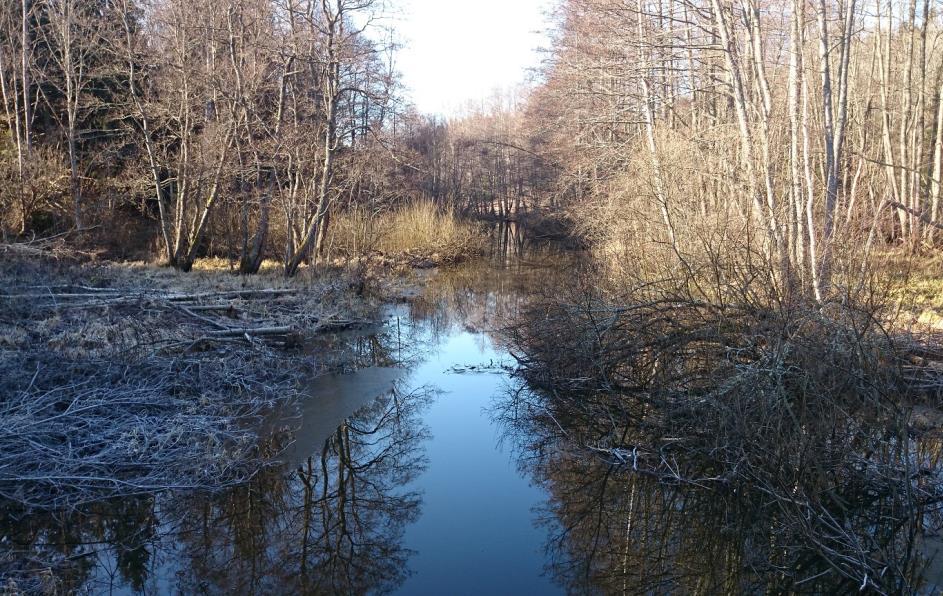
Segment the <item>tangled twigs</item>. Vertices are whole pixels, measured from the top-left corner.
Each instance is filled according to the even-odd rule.
[[[301,397],[300,378],[318,364],[303,351],[278,349],[296,345],[305,335],[357,323],[361,319],[335,314],[344,312],[343,305],[331,304],[333,286],[241,287],[245,280],[223,276],[195,282],[174,278],[162,284],[158,271],[126,272],[115,269],[72,269],[37,261],[0,263],[0,498],[28,510],[59,510],[102,499],[174,489],[213,490],[246,480],[271,460],[258,452],[263,417]]]
[[[247,338],[250,343],[256,338],[264,340],[278,339],[284,341],[291,337],[340,330],[371,322],[364,319],[352,319],[312,312],[298,288],[245,290],[195,293],[158,293],[141,290],[91,288],[83,286],[69,286],[47,287],[43,292],[38,285],[0,293],[0,305],[5,302],[13,308],[54,309],[59,311],[110,310],[116,313],[132,313],[136,311],[161,310],[178,313],[189,319],[189,326],[197,322],[206,328],[194,330],[204,342],[219,338]]]
[[[70,261],[82,258],[87,258],[91,255],[78,250],[67,242],[68,237],[98,229],[98,225],[86,228],[76,229],[46,237],[35,238],[18,242],[0,242],[0,254],[8,258],[49,258]]]
[[[753,567],[775,569],[784,590],[872,590],[879,593],[912,592],[919,581],[919,537],[942,528],[943,476],[939,467],[940,398],[943,393],[943,352],[939,338],[888,333],[873,313],[849,304],[790,303],[771,306],[746,301],[715,304],[678,295],[641,293],[613,303],[587,290],[572,301],[553,299],[535,305],[509,332],[521,375],[530,389],[513,407],[528,414],[530,428],[556,437],[557,449],[623,472],[627,478],[654,481],[653,494],[670,485],[681,494],[690,516],[699,502],[714,516],[719,503],[754,540]]]
[[[286,282],[278,276],[243,278],[220,273],[181,275],[161,269],[89,262],[77,268],[71,262],[0,247],[0,442],[0,519],[10,527],[34,527],[40,519],[62,519],[193,492],[213,492],[244,483],[275,464],[290,439],[283,414],[306,395],[303,379],[322,370],[331,358],[298,348],[315,334],[356,325],[371,316],[374,306],[349,294],[343,276]],[[83,564],[61,555],[40,532],[17,534],[7,529],[0,538],[0,593],[67,592],[57,583]]]
[[[197,360],[154,358],[131,365],[105,361],[69,362],[29,355],[5,361],[3,386],[5,398],[0,405],[0,497],[37,509],[59,509],[105,498],[183,488],[209,490],[246,480],[263,465],[256,453],[256,422],[278,402],[291,393],[294,379],[291,375],[259,375],[258,369],[240,358]]]

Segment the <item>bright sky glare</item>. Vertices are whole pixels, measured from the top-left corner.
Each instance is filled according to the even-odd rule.
[[[402,16],[395,24],[398,36],[406,45],[398,54],[398,65],[410,95],[420,112],[447,115],[457,111],[470,101],[476,102],[491,97],[496,89],[510,89],[525,81],[528,68],[539,65],[540,57],[536,49],[546,45],[546,12],[553,4],[552,0],[400,0],[394,4],[402,8]]]

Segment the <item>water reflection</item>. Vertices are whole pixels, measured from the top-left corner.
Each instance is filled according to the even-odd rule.
[[[153,551],[148,545],[154,541],[156,528],[155,501],[153,497],[140,497],[98,503],[81,510],[54,514],[35,514],[12,503],[5,503],[0,506],[0,533],[3,537],[3,547],[0,556],[0,577],[4,578],[7,591],[29,593],[71,593],[87,583],[98,567],[101,555],[110,558],[110,574],[135,590],[143,590]]]
[[[533,288],[551,284],[552,274],[563,271],[554,250],[537,251],[512,228],[497,231],[494,260],[441,271],[423,283],[424,291],[417,299],[390,309],[383,325],[324,337],[310,347],[313,354],[332,352],[345,366],[313,383],[312,397],[287,424],[288,429],[259,447],[287,464],[261,471],[247,484],[218,495],[165,493],[93,504],[68,513],[37,513],[0,505],[0,583],[11,579],[25,592],[262,594],[277,593],[322,594],[369,593],[438,591],[457,575],[487,580],[490,572],[475,565],[474,559],[502,565],[507,577],[491,575],[492,586],[548,593],[552,588],[539,577],[542,534],[531,532],[530,508],[544,497],[508,466],[508,457],[495,449],[494,427],[481,410],[503,381],[501,377],[451,374],[452,366],[503,364],[507,359],[497,329],[516,314]],[[433,391],[407,389],[428,382],[451,392],[446,399],[433,400]],[[436,473],[425,473],[432,449],[441,464]],[[413,568],[425,574],[418,582],[404,585]],[[427,524],[414,524],[427,505],[431,513]],[[463,527],[462,536],[449,535],[447,527]],[[470,545],[483,545],[470,555],[461,549]],[[465,511],[461,521],[453,521],[455,510]],[[495,536],[514,526],[514,536]],[[410,526],[417,530],[411,538],[403,538]],[[430,438],[430,425],[436,425],[436,440]],[[433,502],[423,504],[424,492]]]
[[[404,526],[417,517],[421,501],[419,493],[403,489],[426,465],[421,444],[426,436],[420,414],[429,397],[421,393],[406,395],[393,391],[347,421],[325,443],[320,453],[310,457],[291,474],[267,473],[221,500],[189,502],[182,498],[172,516],[179,519],[182,553],[187,565],[179,583],[184,592],[259,594],[282,592],[307,593],[357,593],[389,591],[405,579],[407,552],[399,545]]]
[[[420,415],[431,397],[427,390],[409,393],[394,389],[344,422],[321,448],[288,473],[278,467],[260,472],[250,483],[215,496],[163,494],[100,504],[66,516],[30,514],[3,507],[0,530],[7,539],[5,577],[16,578],[23,591],[60,591],[121,592],[241,594],[302,593],[306,594],[388,592],[406,579],[408,551],[400,545],[404,528],[420,514],[421,494],[407,486],[426,466],[422,444],[428,436]],[[54,575],[41,572],[51,559],[60,564]],[[46,585],[55,575],[57,585]]]
[[[517,319],[522,308],[530,298],[536,294],[555,291],[561,278],[571,276],[582,263],[578,254],[561,249],[553,244],[541,243],[528,239],[516,224],[510,223],[494,227],[489,259],[473,261],[456,268],[447,269],[437,272],[431,282],[424,285],[422,293],[408,303],[405,317],[425,330],[433,345],[441,343],[443,337],[459,331],[485,334],[493,341],[503,344],[503,337],[498,332],[507,322]]]
[[[799,594],[856,593],[863,590],[861,581],[844,572],[863,556],[883,574],[868,578],[868,590],[880,593],[931,593],[939,589],[939,562],[932,559],[940,549],[931,542],[943,526],[939,505],[931,502],[914,513],[906,508],[905,496],[891,488],[861,487],[853,475],[836,475],[825,502],[832,504],[822,515],[827,521],[804,515],[806,504],[778,502],[751,483],[691,482],[679,478],[712,478],[717,474],[716,462],[684,456],[681,452],[664,453],[667,470],[656,470],[629,449],[619,454],[595,452],[593,446],[608,441],[617,421],[627,415],[622,402],[594,408],[592,415],[550,395],[538,395],[521,382],[497,405],[494,414],[518,449],[521,469],[547,490],[549,497],[539,516],[548,529],[547,570],[570,593],[695,594],[781,593]],[[938,470],[940,451],[939,441],[927,437],[913,455],[913,470]],[[623,445],[644,444],[643,430],[629,426],[620,430]],[[821,531],[822,523],[833,524],[831,533]],[[803,498],[797,483],[796,499]]]

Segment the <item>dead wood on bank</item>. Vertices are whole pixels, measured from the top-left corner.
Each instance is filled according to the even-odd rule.
[[[149,269],[130,269],[101,264],[76,267],[31,256],[4,260],[0,267],[0,497],[28,510],[64,510],[103,499],[173,490],[217,490],[249,479],[273,460],[258,450],[263,417],[301,397],[299,380],[324,366],[326,358],[297,349],[311,336],[368,322],[369,306],[350,299],[341,280],[307,283],[295,279],[290,287],[238,287],[246,281],[223,273],[202,278]]]
[[[567,298],[557,295],[538,302],[508,332],[528,393],[514,406],[529,413],[531,427],[556,437],[557,449],[573,449],[575,457],[600,458],[614,470],[679,490],[704,492],[737,511],[750,511],[750,519],[736,518],[764,536],[750,556],[776,572],[779,584],[797,592],[827,585],[842,590],[871,589],[879,593],[912,592],[919,583],[919,538],[942,527],[943,481],[939,465],[942,429],[917,412],[939,412],[943,390],[943,338],[888,331],[875,309],[848,303],[769,303],[747,300],[716,302],[647,287],[607,296],[583,284]]]

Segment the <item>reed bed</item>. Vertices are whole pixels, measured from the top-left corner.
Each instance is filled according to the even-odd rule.
[[[329,246],[332,253],[344,257],[379,256],[412,264],[436,265],[459,262],[484,252],[487,240],[483,226],[463,219],[454,209],[438,206],[428,202],[412,202],[388,210],[375,212],[362,207],[352,208],[337,215],[332,224]]]

